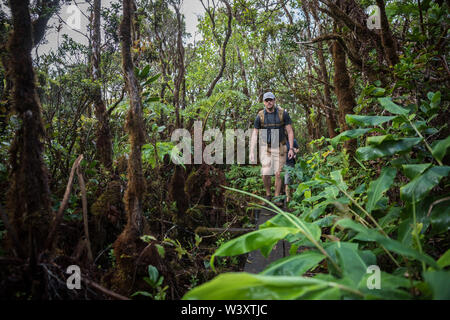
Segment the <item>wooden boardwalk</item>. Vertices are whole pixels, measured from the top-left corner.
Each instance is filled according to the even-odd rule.
[[[277,260],[289,255],[289,244],[286,240],[281,240],[274,246],[268,258],[264,257],[259,250],[253,251],[248,254],[247,260],[244,268],[244,272],[254,273],[258,273],[262,271],[271,263]],[[259,217],[257,222],[257,226],[262,224],[276,215],[276,214],[266,210],[259,210]]]

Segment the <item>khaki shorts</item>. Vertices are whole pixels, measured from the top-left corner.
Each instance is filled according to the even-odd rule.
[[[269,148],[265,145],[260,147],[260,158],[262,167],[261,170],[261,174],[270,176],[276,173],[281,173],[282,170],[286,161],[287,146],[284,144],[277,148],[275,147]]]

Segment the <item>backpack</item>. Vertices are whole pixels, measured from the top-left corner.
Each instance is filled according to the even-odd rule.
[[[272,124],[266,125],[264,122],[264,111],[265,109],[260,110],[258,113],[258,115],[260,119],[261,127],[264,128],[272,128],[283,127],[285,126],[284,121],[284,109],[276,106],[280,122],[279,124]],[[285,139],[282,140],[284,141],[280,141],[281,145],[285,143]]]

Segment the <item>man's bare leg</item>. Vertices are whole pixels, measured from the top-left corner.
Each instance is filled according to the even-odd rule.
[[[275,196],[279,196],[281,192],[282,182],[281,176],[281,172],[276,172],[275,177]]]
[[[271,196],[271,176],[269,175],[263,175],[262,177],[266,193],[266,196]]]
[[[290,190],[289,185],[286,184],[285,187],[286,199],[286,203],[290,202]]]

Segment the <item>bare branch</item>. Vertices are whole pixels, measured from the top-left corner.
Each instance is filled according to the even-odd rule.
[[[225,3],[227,11],[228,20],[227,31],[225,39],[222,45],[222,64],[219,73],[213,81],[206,95],[206,97],[210,97],[212,93],[215,86],[222,76],[226,66],[226,49],[227,45],[232,33],[232,18],[233,20],[232,12],[230,4],[225,0],[221,0]]]
[[[76,170],[77,172],[78,180],[80,187],[82,195],[82,205],[83,215],[84,229],[86,241],[86,247],[87,249],[89,262],[92,263],[93,259],[93,257],[90,240],[89,234],[88,221],[88,215],[87,202],[86,189],[84,179],[79,167],[79,165]]]
[[[108,117],[109,117],[114,110],[120,103],[123,100],[125,92],[125,88],[123,88],[121,94],[121,95],[118,100],[114,103],[114,105],[110,107],[107,111]]]
[[[60,206],[48,236],[46,246],[48,248],[50,248],[54,239],[55,234],[60,222],[62,218],[63,212],[68,202],[72,186],[74,175],[76,169],[79,165],[83,158],[83,155],[80,155],[74,162],[71,171],[64,195],[63,200]]]
[[[82,281],[83,281],[88,285],[113,298],[119,300],[130,300],[129,298],[121,295],[115,292],[109,290],[99,284],[84,277],[82,277]]]

